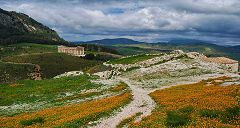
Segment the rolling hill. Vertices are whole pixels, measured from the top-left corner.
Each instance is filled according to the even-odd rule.
[[[224,56],[229,57],[233,59],[240,60],[240,47],[238,46],[222,46],[214,44],[210,42],[202,41],[204,40],[186,39],[172,39],[168,41],[170,42],[147,43],[136,41],[130,39],[122,38],[118,38],[114,39],[107,39],[84,42],[84,44],[95,44],[106,45],[109,47],[116,49],[117,52],[123,55],[143,54],[146,53],[167,52],[174,50],[180,49],[187,52],[194,52],[192,51],[198,52],[204,54],[208,56]]]
[[[152,48],[164,50],[175,50],[180,49],[187,52],[198,52],[204,54],[208,56],[222,56],[229,57],[233,59],[240,60],[240,51],[237,46],[231,46],[233,47],[226,46],[222,46],[214,44],[208,43],[153,43],[149,44],[145,44],[135,45],[141,48]]]
[[[124,38],[116,38],[114,39],[109,39],[95,40],[91,41],[79,42],[81,44],[92,44],[107,45],[112,45],[123,44],[127,45],[125,44],[140,44],[145,42],[141,42],[130,39]]]

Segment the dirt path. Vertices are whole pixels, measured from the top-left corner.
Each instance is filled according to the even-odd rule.
[[[155,103],[148,94],[149,94],[150,91],[145,90],[140,87],[141,86],[133,85],[133,82],[126,78],[116,78],[126,83],[131,88],[133,97],[133,101],[125,107],[119,112],[114,115],[113,116],[106,119],[103,119],[98,122],[100,123],[93,127],[95,127],[96,128],[114,128],[123,120],[132,115],[134,115],[139,112],[143,113],[138,120],[139,122],[141,119],[141,117],[147,116],[151,114],[151,112],[154,108],[155,107]]]
[[[93,128],[114,128],[123,120],[139,112],[143,113],[139,118],[137,121],[141,121],[141,118],[146,116],[150,115],[152,111],[155,107],[155,103],[148,94],[154,91],[155,90],[163,89],[183,84],[189,84],[198,82],[204,79],[214,78],[224,76],[234,77],[237,75],[235,74],[206,74],[208,75],[204,75],[197,77],[191,78],[174,83],[170,84],[172,85],[164,86],[162,87],[149,90],[141,88],[141,86],[137,84],[138,82],[131,80],[127,79],[129,78],[125,78],[119,77],[115,79],[126,83],[131,88],[133,97],[133,101],[122,109],[121,110],[121,111],[117,113],[110,117],[102,119],[98,121],[99,123]]]

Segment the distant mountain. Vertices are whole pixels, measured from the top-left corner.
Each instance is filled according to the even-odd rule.
[[[148,43],[136,41],[130,39],[124,38],[118,38],[114,39],[107,39],[88,41],[84,42],[80,42],[80,44],[89,44],[106,45],[111,47],[112,48],[117,50],[120,54],[127,55],[128,53],[132,53],[137,54],[153,51],[169,51],[179,49],[183,50],[187,52],[191,52],[195,51],[201,53],[202,53],[208,56],[224,56],[232,58],[238,60],[240,60],[240,46],[222,46],[215,44],[212,43],[214,42],[209,42],[207,41],[194,39],[178,38],[173,38],[168,40],[168,42]]]
[[[236,45],[238,46],[231,46],[232,49],[239,50],[240,53],[240,45]]]
[[[215,44],[214,43],[201,40],[191,39],[173,39],[168,42],[159,42],[155,44],[164,45],[168,47],[193,47],[193,48],[196,47],[196,48],[200,46],[203,47],[212,47],[217,48],[215,47],[222,48],[226,46],[222,46]]]
[[[194,39],[182,38],[172,38],[174,39],[170,39],[168,42],[168,43],[172,43],[185,44],[197,44],[201,43],[202,44],[207,42],[208,41]]]
[[[124,38],[116,38],[114,39],[107,39],[97,40],[82,42],[79,43],[84,44],[95,44],[106,45],[110,45],[125,44],[140,44],[145,42],[141,42],[130,39]]]
[[[18,13],[13,11],[6,11],[0,8],[0,44],[10,44],[22,42],[38,43],[53,44],[62,44],[67,43],[62,39],[61,39],[55,31],[40,23],[36,21],[27,15],[22,13]]]
[[[210,43],[204,42],[171,42],[169,43],[156,43],[144,44],[147,45],[149,47],[156,48],[154,49],[169,50],[173,50],[180,49],[187,52],[197,52],[202,53],[208,56],[224,56],[229,57],[233,59],[240,60],[240,47],[238,46],[222,46]]]
[[[110,45],[115,45],[120,44],[124,45],[133,44],[142,44],[146,42],[144,42],[136,41],[131,39],[123,38],[117,38],[113,39],[106,39],[98,40],[78,42],[76,43],[87,44],[93,44]],[[209,43],[206,41],[194,39],[178,38],[172,38],[171,40],[170,38],[168,42],[165,42],[163,43],[172,44],[170,45],[174,44],[178,45],[182,44],[181,45],[185,44],[198,45],[204,45],[202,44],[209,45],[214,45],[216,44]],[[158,42],[161,43],[163,42]]]

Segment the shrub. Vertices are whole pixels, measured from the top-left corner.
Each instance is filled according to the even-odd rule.
[[[86,54],[84,57],[85,59],[92,60],[95,58],[95,55],[91,53],[90,54]]]
[[[226,123],[230,123],[232,119],[233,120],[238,120],[238,118],[240,115],[240,107],[238,106],[234,106],[234,107],[226,109],[224,113],[221,117],[222,122]]]
[[[189,114],[184,114],[180,113],[177,111],[170,111],[168,112],[167,113],[167,117],[166,121],[168,126],[172,126],[173,127],[185,125],[190,121],[190,119],[188,115]]]
[[[191,112],[195,109],[194,108],[193,106],[188,106],[186,107],[185,107],[179,110],[179,111],[183,113],[188,114],[193,113]]]
[[[218,110],[201,110],[200,113],[201,118],[202,117],[215,118],[219,117],[219,116],[222,112]]]
[[[40,124],[44,123],[44,118],[42,117],[36,117],[36,118],[28,120],[24,120],[20,122],[21,124],[25,126],[29,126],[35,124],[40,123]]]

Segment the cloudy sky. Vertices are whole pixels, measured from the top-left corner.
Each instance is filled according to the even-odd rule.
[[[55,30],[65,39],[71,41],[82,41],[109,38],[129,38],[141,41],[154,42],[165,41],[174,38],[185,38],[207,40],[222,45],[240,45],[240,0],[0,0],[0,8],[24,13],[32,17],[47,26]]]

